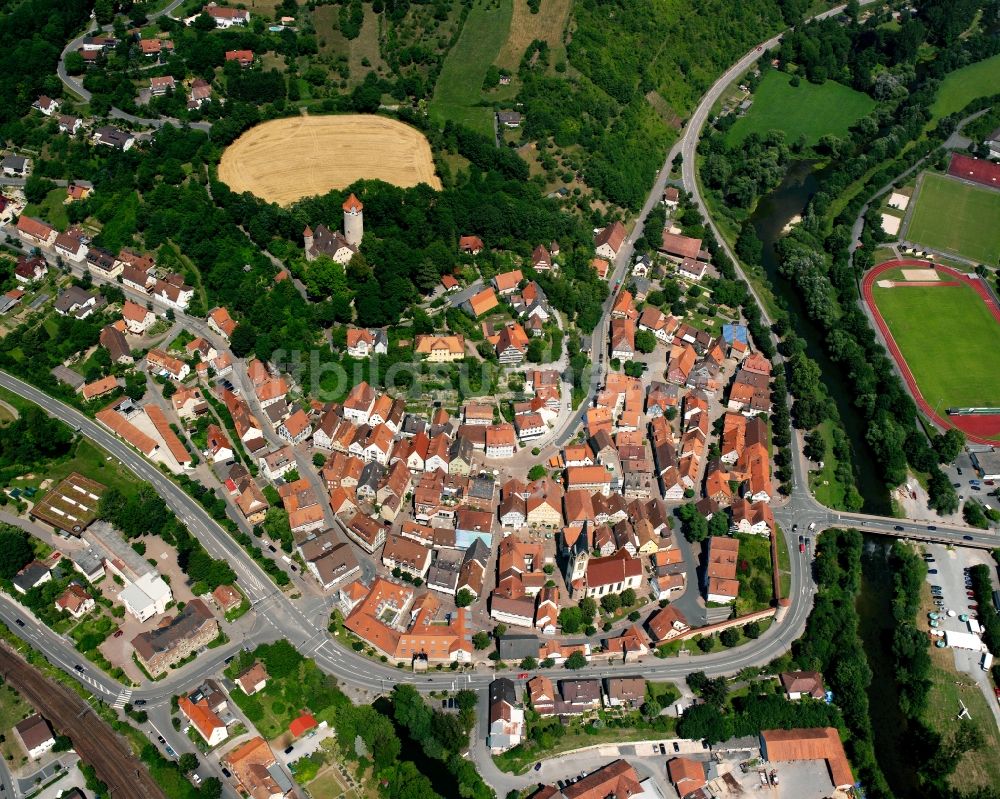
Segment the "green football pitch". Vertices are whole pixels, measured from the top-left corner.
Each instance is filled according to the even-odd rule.
[[[873,298],[927,403],[940,413],[949,407],[1000,406],[1000,327],[981,297],[967,285],[931,287],[905,286],[883,288],[876,285],[873,289]]]
[[[996,266],[1000,255],[1000,191],[984,187],[977,187],[954,178],[934,173],[925,173],[916,199],[912,217],[904,234],[906,240],[948,253],[953,253],[984,264]]]

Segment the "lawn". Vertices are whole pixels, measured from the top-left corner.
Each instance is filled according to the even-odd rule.
[[[965,183],[957,179],[935,173],[925,173],[916,200],[912,216],[904,235],[909,240],[935,249],[953,253],[986,264],[995,265],[1000,257],[1000,191]]]
[[[994,94],[1000,84],[1000,54],[967,66],[949,73],[940,84],[933,104],[930,109],[934,118],[939,118],[962,110],[968,103],[977,98]]]
[[[0,757],[4,757],[5,761],[13,767],[19,766],[22,759],[26,759],[25,754],[12,732],[12,728],[24,718],[33,712],[33,709],[10,685],[0,685],[0,730],[5,733],[4,741],[0,741]],[[14,759],[9,761],[8,756]]]
[[[736,601],[737,613],[741,616],[764,609],[770,606],[773,595],[773,582],[771,564],[771,548],[769,538],[750,534],[738,534],[739,546],[737,577],[740,584],[739,595]]]
[[[735,123],[726,136],[727,146],[739,145],[751,133],[765,134],[772,129],[785,131],[787,142],[793,142],[804,135],[807,147],[817,144],[822,136],[829,134],[845,139],[851,125],[874,109],[876,103],[868,96],[829,79],[821,86],[802,80],[798,88],[791,85],[791,75],[772,70],[764,77],[753,98],[753,104],[747,113]]]
[[[328,766],[318,773],[316,777],[305,785],[306,792],[317,799],[337,799],[342,796],[347,795],[354,798],[356,794],[352,791],[348,792],[346,785],[334,766]]]
[[[16,478],[10,482],[11,486],[22,488],[31,486],[38,487],[42,481],[48,479],[52,481],[52,487],[71,473],[76,472],[95,480],[110,488],[117,488],[131,496],[137,489],[138,483],[135,477],[117,461],[112,459],[103,451],[84,438],[77,441],[74,451],[67,457],[38,468],[31,473],[35,476],[29,479]],[[36,499],[41,499],[41,493]]]
[[[1000,328],[979,296],[967,285],[951,287],[873,288],[873,297],[916,381],[921,393],[928,404],[940,412],[951,406],[1000,406],[1000,386],[995,378],[1000,371]]]
[[[29,204],[25,207],[23,215],[40,218],[46,221],[54,227],[60,230],[65,230],[69,225],[68,216],[64,202],[67,196],[67,191],[65,187],[57,187],[48,192],[44,201],[39,204]]]
[[[465,125],[487,136],[493,137],[493,112],[491,108],[478,106],[482,99],[482,85],[488,68],[496,58],[508,34],[512,16],[513,0],[479,0],[469,13],[459,39],[446,58],[437,81],[430,109],[432,117],[438,120],[451,120]]]
[[[833,422],[828,420],[817,427],[826,445],[826,456],[823,462],[823,468],[815,471],[810,471],[810,484],[816,500],[826,507],[836,509],[843,509],[846,495],[846,488],[838,479],[836,473],[838,462],[833,452],[834,443],[833,436]],[[810,463],[811,468],[815,465]]]

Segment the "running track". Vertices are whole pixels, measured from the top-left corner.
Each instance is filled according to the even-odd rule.
[[[988,307],[996,321],[1000,325],[1000,310],[990,293],[980,280],[950,267],[922,260],[908,259],[887,261],[876,266],[865,275],[862,284],[864,299],[911,393],[920,409],[940,428],[958,427],[964,431],[968,440],[975,443],[994,445],[998,442],[976,433],[987,433],[982,428],[987,419],[996,421],[995,429],[1000,426],[1000,420],[995,417],[970,417],[969,429],[960,424],[941,417],[924,399],[909,368],[873,298],[872,288],[879,276],[888,270],[908,267],[931,268],[955,278],[944,285],[966,284],[974,290]]]

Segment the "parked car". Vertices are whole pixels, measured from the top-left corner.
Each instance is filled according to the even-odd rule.
[[[230,771],[225,767],[221,768],[222,773],[226,778],[230,778],[232,775]]]
[[[534,767],[535,772],[540,770],[542,765],[541,762],[537,762]]]
[[[113,638],[118,638],[122,636],[123,634],[123,630],[119,629],[114,633]]]
[[[938,570],[936,569],[929,569],[928,572],[928,574],[934,575],[938,574]]]
[[[295,746],[291,745],[284,749],[284,754],[287,754],[285,755],[291,754]]]
[[[166,742],[163,736],[158,734],[157,739],[160,744],[165,744]]]

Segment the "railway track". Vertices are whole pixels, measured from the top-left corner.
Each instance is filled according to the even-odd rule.
[[[154,781],[143,763],[135,757],[126,742],[96,714],[87,702],[63,685],[48,678],[5,646],[0,644],[0,676],[17,690],[40,714],[46,718],[57,732],[69,736],[79,757],[94,768],[99,779],[108,785],[110,794],[115,799],[166,799],[166,795]]]

